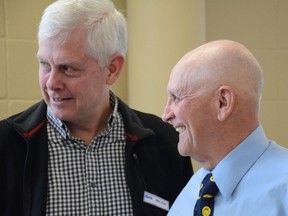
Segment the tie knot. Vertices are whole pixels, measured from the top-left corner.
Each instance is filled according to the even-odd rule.
[[[212,173],[210,173],[206,175],[202,182],[200,186],[200,192],[199,196],[205,198],[213,198],[219,190],[216,184],[212,175]]]

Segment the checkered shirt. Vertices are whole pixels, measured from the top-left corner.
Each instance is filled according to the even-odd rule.
[[[86,145],[83,141],[78,138],[72,136],[64,123],[53,115],[52,111],[48,108],[47,113],[48,151],[49,149],[48,170],[48,188],[46,212],[47,216],[108,216],[126,216],[133,215],[131,198],[125,175],[125,136],[123,120],[121,114],[117,111],[118,101],[114,94],[110,91],[110,97],[111,105],[114,106],[114,110],[109,119],[107,128],[94,138],[90,145]]]

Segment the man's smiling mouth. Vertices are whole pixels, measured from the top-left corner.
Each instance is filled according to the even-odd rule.
[[[186,128],[185,126],[180,126],[175,128],[178,133],[182,133]]]

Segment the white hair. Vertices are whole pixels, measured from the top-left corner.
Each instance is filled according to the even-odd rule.
[[[39,26],[38,37],[38,41],[42,41],[52,39],[61,34],[65,34],[67,35],[73,30],[80,27],[87,31],[87,54],[94,58],[98,61],[100,67],[105,67],[108,63],[111,56],[116,53],[119,53],[125,57],[127,50],[128,37],[127,28],[127,23],[123,14],[116,10],[113,3],[109,0],[58,0],[46,8],[44,12]]]

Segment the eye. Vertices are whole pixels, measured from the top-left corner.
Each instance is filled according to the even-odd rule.
[[[62,66],[61,64],[59,68],[60,70],[61,71],[68,76],[75,77],[73,76],[78,76],[80,75],[80,71],[78,70],[74,67],[64,64]]]
[[[75,70],[71,67],[67,65],[61,65],[61,70],[62,70],[66,73],[70,73],[74,71]]]
[[[177,102],[181,101],[181,98],[180,98],[174,94],[171,94],[170,96],[171,98],[174,103],[179,103]]]
[[[41,61],[38,63],[43,67],[47,67],[49,64],[47,62]]]
[[[39,61],[40,69],[43,71],[50,71],[51,68],[49,63],[48,63],[44,61]]]

